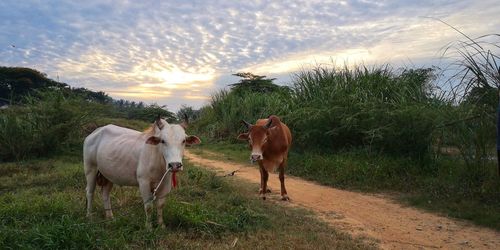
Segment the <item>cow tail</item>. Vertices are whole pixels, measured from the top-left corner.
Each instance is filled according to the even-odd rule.
[[[105,178],[98,170],[96,178],[97,184],[98,185],[102,187],[103,186],[107,185],[109,181],[107,178]]]

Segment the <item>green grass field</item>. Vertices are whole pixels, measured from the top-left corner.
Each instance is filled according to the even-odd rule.
[[[90,221],[85,216],[85,197],[84,193],[85,181],[82,164],[79,155],[73,155],[15,163],[0,163],[0,249],[41,249],[82,248],[117,249],[173,248],[192,249],[208,248],[225,249],[233,246],[244,249],[334,248],[341,249],[370,249],[376,247],[358,239],[352,239],[349,235],[339,232],[314,218],[309,212],[258,199],[254,186],[228,178],[218,177],[213,173],[188,163],[180,177],[181,186],[168,196],[164,212],[167,228],[163,230],[158,228],[149,231],[145,228],[144,213],[138,189],[134,187],[114,187],[112,194],[112,205],[114,209],[115,219],[105,221],[99,189],[96,190],[94,211],[96,216]]]

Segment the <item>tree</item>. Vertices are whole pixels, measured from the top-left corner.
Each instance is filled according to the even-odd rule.
[[[167,109],[166,105],[161,106],[155,103],[145,107],[142,111],[142,117],[138,117],[138,118],[142,118],[144,120],[152,120],[152,118],[156,117],[159,115],[168,122],[172,122],[176,121],[176,119],[175,114]]]
[[[278,91],[287,87],[281,87],[273,83],[276,78],[268,78],[265,76],[256,75],[248,72],[240,72],[232,75],[243,78],[239,82],[229,85],[232,91],[241,94],[247,92],[253,92],[266,93]]]
[[[68,87],[67,84],[58,82],[48,78],[47,75],[36,70],[28,68],[12,67],[0,67],[0,98],[10,100],[15,103],[21,101],[26,96],[33,93],[38,90],[49,89],[47,88],[56,89],[64,89]]]
[[[90,102],[96,102],[102,104],[107,104],[112,102],[112,98],[108,96],[105,92],[100,91],[96,92],[90,90],[82,87],[78,88],[71,88],[70,92],[76,95],[81,97]]]
[[[196,110],[189,106],[183,104],[179,110],[176,115],[179,120],[183,120],[185,115],[188,117],[189,121],[194,121],[198,119],[200,115],[200,110]]]

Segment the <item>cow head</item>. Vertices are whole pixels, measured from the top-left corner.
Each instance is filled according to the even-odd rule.
[[[274,117],[269,117],[268,121],[263,125],[253,125],[243,120],[241,122],[247,127],[248,131],[247,133],[243,133],[238,136],[238,140],[247,140],[251,149],[250,162],[254,163],[260,160],[263,160],[263,149],[268,141],[269,130],[276,125],[276,121],[277,117],[273,116]]]
[[[155,135],[150,137],[145,143],[150,144],[157,145],[165,160],[168,169],[169,168],[175,172],[183,170],[182,160],[184,152],[185,145],[199,144],[201,141],[198,137],[193,135],[189,136],[185,133],[188,123],[187,116],[182,124],[169,124],[164,120],[159,117],[158,116],[153,125]]]

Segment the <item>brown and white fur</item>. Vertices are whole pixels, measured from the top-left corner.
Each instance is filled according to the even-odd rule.
[[[250,158],[251,162],[258,162],[261,175],[261,184],[259,193],[263,199],[266,199],[268,177],[270,172],[278,168],[281,187],[281,192],[282,200],[289,200],[285,186],[284,178],[284,174],[287,163],[288,153],[291,146],[292,138],[289,128],[275,115],[271,115],[268,119],[258,119],[255,125],[254,125],[242,120],[242,122],[248,127],[248,132],[239,135],[238,139],[248,141],[251,149],[251,154]]]

